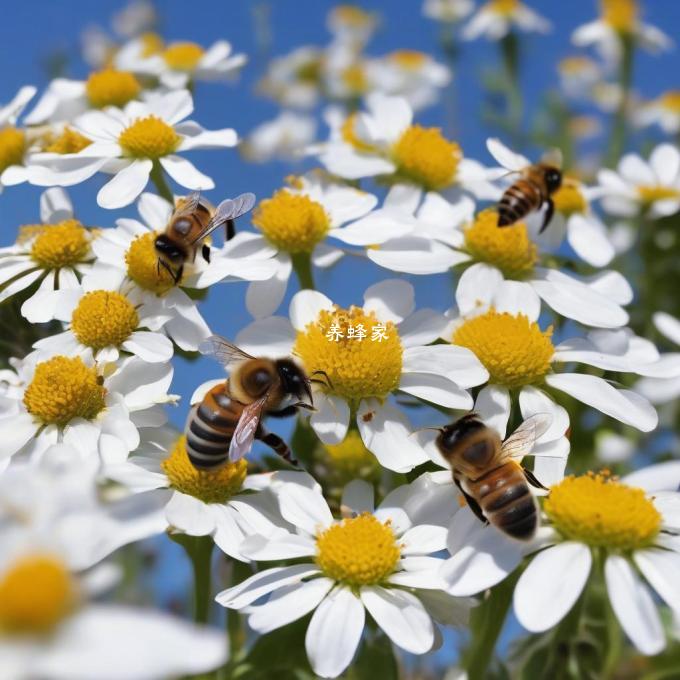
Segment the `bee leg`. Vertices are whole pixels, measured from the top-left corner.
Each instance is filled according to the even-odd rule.
[[[547,198],[546,203],[547,207],[545,213],[542,225],[539,231],[540,234],[546,229],[553,217],[555,208],[553,198]]]
[[[327,386],[332,389],[333,387],[332,381],[330,379],[326,372],[322,370],[317,370],[313,372],[312,371],[311,376],[321,375],[327,382]],[[312,380],[309,382],[319,382],[321,381],[316,380]]]
[[[232,219],[228,219],[225,224],[225,237],[227,241],[231,240],[235,235],[235,221]]]
[[[159,258],[157,261],[157,273],[160,278],[160,267],[162,266],[170,275],[173,279],[174,283],[178,282],[179,278],[181,278],[182,266],[179,270],[179,274],[173,271],[169,265],[163,260]]]
[[[174,276],[174,283],[177,284],[179,283],[182,277],[184,265],[180,265],[180,266],[177,270]]]
[[[477,501],[463,490],[461,483],[458,479],[454,478],[454,482],[464,497],[471,511],[474,513],[477,518],[485,524],[489,523]]]
[[[206,244],[202,244],[202,256],[206,262],[210,263],[210,246]]]
[[[262,442],[268,446],[278,455],[295,467],[299,467],[298,461],[293,456],[289,446],[283,439],[274,433],[263,431],[258,437]]]
[[[297,410],[295,405],[290,405],[280,410],[267,412],[267,417],[282,418],[288,417],[296,414]]]
[[[536,477],[533,472],[523,467],[523,472],[528,482],[533,486],[540,489],[545,490],[549,489],[543,485]]]

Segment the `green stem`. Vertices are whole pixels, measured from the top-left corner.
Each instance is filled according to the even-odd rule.
[[[479,679],[485,677],[486,670],[493,657],[494,650],[503,627],[511,605],[514,588],[522,569],[517,570],[492,589],[484,601],[471,612],[470,628],[471,632],[471,642],[463,657],[463,665],[470,678]]]
[[[174,205],[174,196],[165,178],[163,169],[158,160],[155,160],[150,173],[150,177],[156,187],[158,194]]]
[[[505,73],[507,80],[507,118],[508,126],[512,131],[515,141],[519,141],[521,134],[521,129],[523,106],[521,91],[519,80],[519,44],[517,36],[514,32],[510,32],[500,41],[500,45]]]
[[[627,130],[627,114],[629,105],[630,91],[632,84],[635,42],[631,35],[621,35],[622,56],[619,71],[619,84],[621,88],[621,99],[614,117],[607,155],[607,163],[608,167],[614,167],[617,163],[624,150]]]
[[[300,289],[315,289],[311,261],[311,253],[297,253],[292,255],[292,264],[300,285]]]
[[[243,625],[243,618],[239,611],[227,608],[226,613],[226,624],[228,637],[230,645],[230,658],[232,662],[239,660],[246,641],[246,632]],[[240,583],[250,576],[252,571],[248,564],[232,559],[231,568],[231,577],[230,581],[232,586]]]
[[[211,603],[211,560],[214,543],[210,536],[200,536],[196,537],[183,534],[171,534],[170,538],[184,548],[192,564],[194,580],[194,621],[203,624],[208,623]]]

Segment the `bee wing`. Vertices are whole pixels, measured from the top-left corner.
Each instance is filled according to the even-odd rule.
[[[180,204],[175,209],[172,217],[174,218],[185,215],[190,214],[195,211],[200,203],[201,193],[200,191],[193,191],[183,198]]]
[[[503,457],[522,458],[530,453],[537,439],[548,430],[553,421],[552,415],[545,413],[538,413],[526,419],[502,444],[501,451]]]
[[[256,432],[260,422],[265,404],[269,395],[267,392],[264,396],[245,407],[242,412],[232,437],[229,449],[229,458],[230,462],[235,462],[243,458],[250,450],[254,441]]]
[[[518,172],[532,164],[526,157],[512,151],[507,147],[497,138],[491,138],[487,140],[487,149],[499,164],[510,171]]]
[[[216,209],[214,214],[207,226],[193,239],[192,245],[204,239],[216,229],[229,220],[233,220],[246,213],[251,210],[255,203],[256,199],[254,194],[249,192],[240,195],[233,199],[227,199],[221,202]]]
[[[256,358],[245,352],[221,336],[217,335],[211,335],[199,345],[198,349],[202,354],[214,357],[226,367],[232,363],[246,359],[252,359]]]
[[[541,158],[541,163],[543,164],[552,166],[557,168],[561,168],[563,163],[563,156],[561,150],[555,147],[546,151]]]

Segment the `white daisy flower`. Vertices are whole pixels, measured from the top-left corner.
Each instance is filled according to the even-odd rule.
[[[193,263],[187,262],[186,271],[178,285],[164,268],[158,268],[158,258],[154,245],[156,237],[165,230],[174,207],[164,199],[154,194],[143,193],[138,202],[138,210],[143,222],[125,218],[117,220],[117,228],[104,230],[93,246],[97,259],[92,275],[92,286],[131,294],[135,299],[155,310],[159,318],[164,318],[162,329],[182,350],[194,351],[210,332],[195,303],[181,287],[205,288],[217,282],[227,280],[266,280],[276,272],[276,262],[268,260],[274,253],[251,252],[250,242],[257,237],[251,234],[239,233],[220,250],[212,249],[210,266],[199,255]]]
[[[474,0],[424,0],[422,11],[424,16],[439,21],[447,23],[456,23],[471,14],[474,9]]]
[[[413,112],[408,102],[402,97],[388,97],[381,93],[373,93],[366,98],[367,111],[343,117],[336,111],[330,111],[327,120],[331,128],[329,141],[316,147],[320,159],[330,173],[348,179],[357,179],[376,176],[390,176],[397,180],[410,182],[427,190],[442,190],[455,186],[471,192],[481,198],[495,198],[498,192],[490,183],[494,174],[477,162],[463,157],[460,146],[444,137],[439,128],[427,128],[413,123]]]
[[[41,321],[56,319],[64,323],[67,330],[37,341],[34,345],[43,359],[55,355],[93,357],[98,362],[115,362],[119,360],[121,352],[134,355],[149,363],[169,362],[173,355],[172,341],[157,330],[172,317],[163,313],[162,305],[149,303],[137,288],[131,288],[126,294],[113,289],[103,289],[98,286],[95,275],[84,278],[82,287],[59,292],[53,299],[54,305],[53,309],[42,309]]]
[[[378,91],[390,96],[400,96],[406,99],[412,108],[416,111],[436,103],[441,90],[448,85],[451,79],[451,71],[444,65],[439,63],[426,53],[414,50],[397,50],[379,58],[369,60],[365,68],[370,91]]]
[[[656,124],[667,134],[672,135],[677,135],[680,130],[680,90],[669,90],[661,95],[656,99],[640,106],[635,115],[635,121],[639,126],[644,127]]]
[[[155,430],[128,460],[106,466],[102,475],[123,485],[134,493],[152,493],[164,499],[165,528],[192,536],[211,536],[218,547],[233,558],[243,561],[249,561],[240,551],[240,546],[245,537],[254,534],[266,536],[281,528],[282,524],[274,497],[266,491],[270,483],[271,473],[248,475],[245,458],[212,471],[199,471],[190,463],[186,450],[186,438],[168,429],[166,433]]]
[[[580,55],[566,57],[559,61],[558,66],[558,71],[560,78],[560,84],[563,91],[568,95],[572,97],[583,97],[589,93],[591,89],[602,77],[601,69],[598,63],[594,60],[586,56]]]
[[[317,104],[321,93],[321,86],[323,71],[323,50],[310,46],[302,46],[283,56],[272,59],[267,66],[267,71],[259,86],[260,90],[283,106],[298,109],[311,109]]]
[[[449,484],[441,488],[437,475],[423,475],[410,485],[397,488],[374,510],[373,487],[358,479],[345,488],[342,500],[344,519],[334,518],[318,487],[295,481],[281,482],[276,488],[282,516],[297,530],[268,538],[255,536],[242,543],[242,550],[257,561],[302,558],[307,560],[293,566],[276,567],[262,571],[218,595],[215,600],[224,607],[246,611],[250,628],[264,635],[313,611],[306,636],[306,651],[314,672],[321,677],[337,677],[350,665],[362,636],[367,612],[398,648],[414,654],[423,654],[436,647],[441,608],[448,608],[447,623],[465,624],[470,601],[452,598],[443,593],[437,570],[443,559],[432,554],[445,548],[446,525],[457,506],[455,494]],[[265,604],[253,604],[265,595],[270,595]]]
[[[118,50],[113,59],[116,68],[143,76],[157,78],[162,86],[172,90],[176,90],[186,88],[195,81],[223,81],[233,79],[248,59],[244,54],[233,54],[231,44],[225,40],[219,40],[206,49],[196,43],[188,41],[180,41],[158,46],[158,51],[149,52],[148,43],[143,36],[129,42]]]
[[[611,63],[618,63],[622,57],[624,40],[632,38],[636,43],[644,49],[654,53],[671,49],[673,45],[672,39],[655,26],[641,22],[639,18],[639,6],[637,0],[601,0],[601,13],[600,17],[577,28],[572,35],[572,42],[579,47],[593,46],[598,50],[605,60]]]
[[[77,288],[83,275],[90,271],[94,257],[92,243],[98,233],[85,227],[74,217],[73,207],[68,195],[63,189],[54,187],[43,192],[40,199],[40,218],[42,225],[26,225],[20,229],[18,238],[14,245],[0,249],[0,303],[36,283],[40,284],[34,294],[23,303],[22,312],[29,316],[45,304],[49,305],[59,290],[69,290]]]
[[[142,91],[142,86],[131,72],[107,68],[92,72],[85,81],[60,78],[53,79],[44,93],[24,120],[27,125],[38,125],[71,121],[89,109],[100,109],[110,106],[122,108],[129,102],[139,98]]]
[[[162,405],[176,400],[168,393],[174,370],[170,363],[149,364],[134,356],[125,360],[110,374],[83,358],[58,355],[43,361],[34,351],[22,360],[13,362],[16,378],[3,373],[3,396],[0,402],[0,437],[3,441],[2,458],[21,453],[40,460],[50,446],[62,441],[83,457],[99,454],[104,461],[123,460],[139,445],[138,427],[155,426],[164,423],[166,418]]]
[[[122,111],[114,108],[87,112],[73,122],[73,128],[93,142],[77,154],[36,154],[32,161],[44,169],[29,169],[28,181],[37,184],[50,183],[64,186],[82,182],[99,171],[114,173],[114,177],[101,188],[96,199],[101,207],[113,209],[128,205],[143,191],[152,172],[160,173],[164,171],[181,186],[195,190],[215,188],[213,180],[200,172],[176,152],[200,149],[234,147],[237,142],[236,132],[230,128],[212,131],[204,130],[198,123],[183,120],[193,111],[193,102],[190,92],[182,90],[159,95],[142,102],[130,101]]]
[[[602,204],[605,210],[613,215],[636,216],[642,211],[654,218],[675,214],[680,208],[680,153],[675,146],[666,143],[656,146],[646,161],[636,154],[630,153],[622,157],[615,171],[604,168],[598,172],[598,180],[603,192]]]
[[[36,93],[36,88],[32,86],[25,86],[20,89],[12,100],[4,106],[0,107],[0,193],[4,186],[3,176],[5,171],[23,165],[25,155],[29,146],[25,130],[20,129],[16,127],[17,120],[28,103]]]
[[[465,40],[473,40],[482,36],[493,41],[501,40],[513,30],[518,29],[527,32],[548,33],[551,29],[550,22],[526,5],[518,0],[490,0],[480,7],[463,29],[462,36]]]
[[[240,145],[240,150],[246,159],[254,162],[263,163],[274,159],[288,161],[300,160],[304,153],[304,149],[315,141],[317,125],[313,117],[283,110],[278,116],[257,126]]]
[[[122,37],[131,38],[145,32],[153,29],[159,21],[159,17],[156,9],[153,3],[147,0],[133,0],[112,16],[111,24],[115,33]]]
[[[336,444],[345,439],[351,420],[355,420],[364,444],[386,468],[404,472],[427,460],[425,452],[410,436],[411,428],[405,415],[387,401],[390,394],[397,391],[449,408],[469,410],[473,401],[466,390],[485,381],[489,375],[470,351],[460,347],[427,345],[442,334],[445,320],[432,309],[415,310],[413,286],[403,280],[386,280],[368,288],[364,294],[364,305],[342,309],[320,292],[308,290],[299,291],[290,302],[290,319],[272,317],[255,321],[238,335],[236,344],[253,355],[277,357],[293,354],[299,358],[308,374],[322,370],[328,378],[328,385],[315,393],[314,404],[317,410],[311,414],[310,424],[323,443]]]
[[[658,377],[645,377],[636,383],[635,389],[643,395],[651,402],[655,404],[663,404],[675,401],[680,395],[680,376],[670,368],[667,372],[660,371]],[[675,345],[680,347],[680,320],[666,312],[658,312],[653,315],[653,323],[659,333]],[[679,352],[661,354],[664,361],[676,362],[680,357]]]
[[[356,5],[348,4],[341,4],[334,7],[328,12],[327,23],[327,28],[337,42],[351,46],[357,53],[369,41],[379,23],[379,16],[375,13],[369,12]]]
[[[466,347],[473,352],[490,375],[487,385],[488,397],[506,415],[510,408],[512,393],[521,396],[531,386],[540,388],[544,386],[563,392],[611,417],[645,432],[653,430],[658,422],[657,413],[646,399],[630,390],[616,388],[603,378],[591,374],[553,371],[556,364],[578,362],[601,369],[645,375],[660,374],[656,364],[659,356],[652,343],[632,335],[627,329],[590,331],[586,336],[569,339],[554,347],[552,340],[552,327],[543,330],[539,324],[540,299],[529,284],[498,280],[495,287],[459,288],[457,298],[458,309],[449,311],[451,321],[442,338],[456,346]]]
[[[260,231],[261,235],[250,238],[248,245],[250,256],[256,258],[274,258],[278,271],[268,280],[253,281],[249,286],[246,297],[247,308],[254,317],[259,318],[272,314],[279,306],[285,294],[294,263],[307,267],[331,267],[345,254],[342,249],[324,243],[326,237],[332,237],[344,242],[344,224],[366,214],[376,205],[377,198],[372,194],[329,181],[321,176],[310,173],[305,176],[292,178],[291,185],[275,192],[272,197],[261,201],[252,214],[253,225]],[[230,249],[232,245],[228,244],[224,249]]]

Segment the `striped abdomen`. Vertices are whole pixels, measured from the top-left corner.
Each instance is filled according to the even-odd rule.
[[[538,524],[538,515],[536,501],[531,493],[522,469],[518,464],[509,461],[492,470],[475,480],[465,479],[465,489],[479,504],[487,520],[500,530],[514,538],[522,540],[532,539]]]
[[[192,408],[186,425],[187,451],[190,462],[197,468],[207,470],[214,469],[226,463],[228,459],[231,440],[243,409],[243,405],[231,399],[227,392],[227,382],[210,390],[205,396],[201,402]]]
[[[529,179],[520,179],[505,191],[498,206],[498,226],[501,227],[511,225],[525,217],[531,212],[540,208],[544,201],[545,197],[539,185]]]

